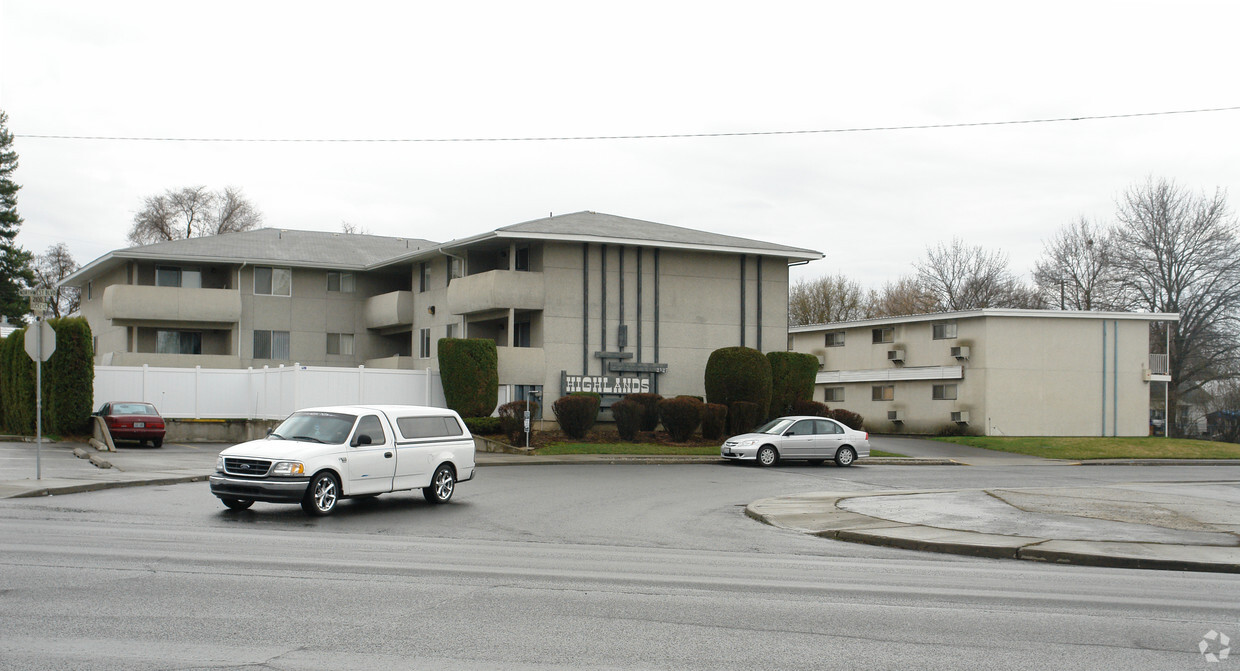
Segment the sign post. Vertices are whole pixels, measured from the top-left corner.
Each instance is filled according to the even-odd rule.
[[[31,304],[31,312],[35,314],[35,321],[26,331],[24,339],[25,349],[36,365],[36,479],[41,480],[42,409],[41,364],[55,352],[55,332],[46,323],[44,319],[48,299],[55,294],[55,290],[41,287],[21,290],[21,294],[30,298]]]

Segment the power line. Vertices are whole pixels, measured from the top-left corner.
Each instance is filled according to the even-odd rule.
[[[705,138],[798,135],[943,129],[1106,120],[1233,111],[1240,110],[1239,106],[1200,109],[1012,120],[909,125],[774,131],[749,131],[706,133],[515,137],[437,138],[213,138],[29,134],[14,133],[13,137],[27,139],[161,142],[242,143],[454,143],[477,142],[544,142]]]

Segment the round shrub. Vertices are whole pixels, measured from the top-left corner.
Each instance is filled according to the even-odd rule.
[[[825,417],[829,417],[830,410],[827,404],[810,400],[797,400],[792,403],[791,410],[791,414],[796,415]]]
[[[501,405],[497,413],[501,431],[507,436],[511,445],[524,444],[525,439],[524,418],[525,411],[529,410],[531,417],[536,416],[538,409],[537,403],[529,401],[515,401]]]
[[[636,393],[627,395],[623,398],[640,403],[644,409],[641,427],[641,431],[653,431],[657,428],[659,421],[658,403],[664,398],[661,395],[652,393]]]
[[[438,357],[442,386],[447,406],[464,417],[484,417],[490,415],[498,403],[498,356],[495,342],[488,339],[467,339],[443,338],[438,341]]]
[[[728,409],[725,405],[712,403],[704,405],[702,412],[701,431],[703,438],[711,440],[717,440],[722,438],[725,431]]]
[[[765,406],[745,401],[736,401],[729,406],[728,416],[729,420],[729,429],[732,436],[750,432],[759,425],[765,415]]]
[[[716,350],[709,356],[705,371],[704,380],[707,402],[724,404],[731,410],[736,402],[743,401],[757,405],[760,410],[760,416],[764,418],[770,406],[772,382],[771,364],[765,355],[755,349],[743,347],[730,347]]]
[[[463,420],[472,435],[494,435],[502,432],[501,422],[499,417],[462,417]]]
[[[560,398],[553,403],[553,411],[562,430],[571,437],[577,439],[582,439],[593,426],[597,419],[600,402],[597,394],[571,394]]]
[[[673,441],[680,442],[685,442],[691,437],[701,423],[703,403],[695,398],[682,396],[677,398],[660,400],[659,409],[661,422]]]
[[[623,440],[634,441],[642,427],[645,413],[645,408],[643,404],[627,398],[616,402],[610,408],[616,424],[618,434]]]
[[[838,408],[830,410],[827,416],[838,421],[855,430],[863,430],[864,418],[857,413],[843,409]]]
[[[794,352],[777,351],[766,354],[771,367],[772,383],[771,397],[768,418],[773,418],[792,413],[794,402],[802,400],[812,400],[815,382],[819,368],[818,358],[814,355]]]

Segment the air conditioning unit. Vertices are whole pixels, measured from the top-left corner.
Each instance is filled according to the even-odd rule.
[[[820,369],[825,367],[826,363],[826,358],[825,354],[817,354],[816,356],[818,363]]]
[[[887,352],[887,357],[889,361],[896,362],[903,362],[905,358],[905,351],[902,349],[892,349]]]
[[[970,346],[955,346],[950,348],[951,356],[957,359],[968,359],[970,356]]]
[[[951,421],[960,424],[969,424],[970,418],[968,411],[955,411],[951,413]]]
[[[1152,376],[1151,370],[1147,367],[1143,367],[1142,371],[1143,381],[1147,382],[1151,382],[1151,374]]]
[[[891,410],[887,412],[887,419],[892,422],[901,423],[903,422],[903,412],[899,410]]]

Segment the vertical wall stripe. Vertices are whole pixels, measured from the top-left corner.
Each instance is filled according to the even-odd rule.
[[[1112,324],[1113,330],[1113,343],[1112,354],[1113,358],[1112,367],[1112,392],[1113,396],[1112,405],[1112,436],[1118,436],[1118,333],[1119,329],[1118,324],[1118,320],[1114,320]]]
[[[756,298],[756,317],[755,321],[756,329],[756,348],[760,351],[762,351],[762,283],[762,265],[763,257],[759,255],[755,257],[756,259],[756,283],[757,287]]]
[[[1107,349],[1107,324],[1105,320],[1102,323],[1102,394],[1101,415],[1102,421],[1101,436],[1106,436],[1106,407],[1107,395],[1106,391],[1107,383],[1107,363],[1106,359]]]
[[[746,343],[746,267],[747,256],[743,254],[740,257],[740,317],[739,321],[740,327],[740,335],[739,346],[744,347]]]
[[[582,243],[583,254],[582,261],[583,265],[582,272],[582,294],[583,298],[582,325],[583,331],[582,358],[582,375],[589,375],[589,359],[588,328],[589,320],[588,305],[589,301],[588,294],[589,272],[589,247],[588,243]]]
[[[624,323],[625,302],[624,291],[625,281],[624,268],[625,246],[617,246],[618,262],[618,299],[619,304],[618,315],[618,329],[623,329]],[[617,351],[621,350],[619,339],[618,334],[617,345]]]
[[[600,342],[600,351],[607,351],[607,316],[608,312],[607,297],[607,244],[600,245],[601,259],[600,267],[601,287],[601,292],[600,331],[601,335]],[[605,367],[602,372],[606,372]]]
[[[654,301],[653,348],[653,361],[657,363],[660,359],[659,347],[660,343],[660,249],[656,247],[653,251]],[[659,393],[658,386],[659,379],[658,374],[652,374],[652,393]]]
[[[642,325],[643,302],[642,303],[643,283],[642,264],[644,253],[643,247],[638,247],[636,251],[637,262],[636,263],[636,274],[637,278],[636,291],[636,332],[635,336],[636,346],[636,361],[641,362],[643,357],[642,346]]]

